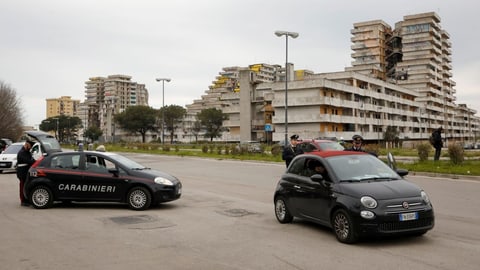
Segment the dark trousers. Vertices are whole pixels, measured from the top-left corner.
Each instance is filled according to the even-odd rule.
[[[441,153],[441,147],[435,147],[435,151],[434,158],[435,161],[439,160]]]
[[[20,201],[21,203],[28,202],[27,198],[26,200],[23,194],[24,182],[26,181],[20,180],[19,183],[19,191]]]

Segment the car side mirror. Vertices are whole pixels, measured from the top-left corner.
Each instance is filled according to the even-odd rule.
[[[310,177],[312,181],[320,183],[324,180],[323,176],[320,174],[314,174]]]
[[[408,175],[409,171],[405,169],[400,169],[400,168],[396,170],[397,174],[401,176],[402,177]]]

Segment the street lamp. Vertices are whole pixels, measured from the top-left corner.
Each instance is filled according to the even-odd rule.
[[[156,78],[156,81],[159,82],[161,81],[162,83],[162,126],[162,144],[164,144],[164,109],[164,83],[165,81],[169,82],[172,80],[169,78]]]
[[[295,32],[279,31],[275,31],[275,35],[279,37],[284,36],[285,36],[286,44],[286,50],[285,71],[285,138],[284,142],[285,148],[288,144],[288,39],[289,35],[292,38],[296,38],[300,35],[299,34]]]
[[[56,120],[56,139],[59,140],[60,140],[59,135],[59,118],[53,118],[51,119]]]

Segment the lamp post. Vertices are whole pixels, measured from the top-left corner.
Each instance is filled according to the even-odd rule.
[[[161,123],[162,131],[162,144],[164,144],[164,110],[164,81],[169,82],[172,80],[169,78],[156,78],[156,81],[159,82],[161,81],[162,83],[162,125]]]
[[[57,140],[61,139],[59,137],[59,118],[53,118],[51,119],[56,120],[56,138]]]
[[[286,50],[285,71],[285,140],[284,142],[285,148],[288,144],[288,37],[294,38],[298,38],[299,34],[295,32],[279,31],[275,31],[275,35],[279,37],[284,36],[285,36],[286,44]]]

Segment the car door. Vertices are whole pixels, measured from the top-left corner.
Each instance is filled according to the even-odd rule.
[[[332,199],[328,176],[328,171],[324,175],[326,183],[322,183],[321,181],[315,181],[310,177],[317,174],[313,169],[312,163],[317,163],[324,164],[316,158],[306,157],[303,162],[303,172],[299,172],[299,177],[295,187],[296,193],[296,203],[299,212],[304,217],[315,220],[319,222],[324,223],[329,221],[329,209],[332,204]]]
[[[52,157],[49,164],[47,164],[48,168],[47,173],[47,177],[51,182],[53,186],[53,191],[55,194],[54,196],[58,199],[63,200],[61,199],[69,200],[78,199],[82,197],[79,190],[81,188],[80,184],[82,183],[83,174],[80,168],[80,153],[71,152],[73,153],[58,155]]]
[[[122,169],[117,166],[115,162],[102,155],[94,153],[86,153],[84,157],[84,171],[83,182],[88,188],[86,194],[85,192],[86,199],[94,201],[96,200],[101,201],[120,201],[124,198],[130,183],[126,179],[126,174]],[[109,171],[109,169],[115,169],[120,173],[115,174]]]

